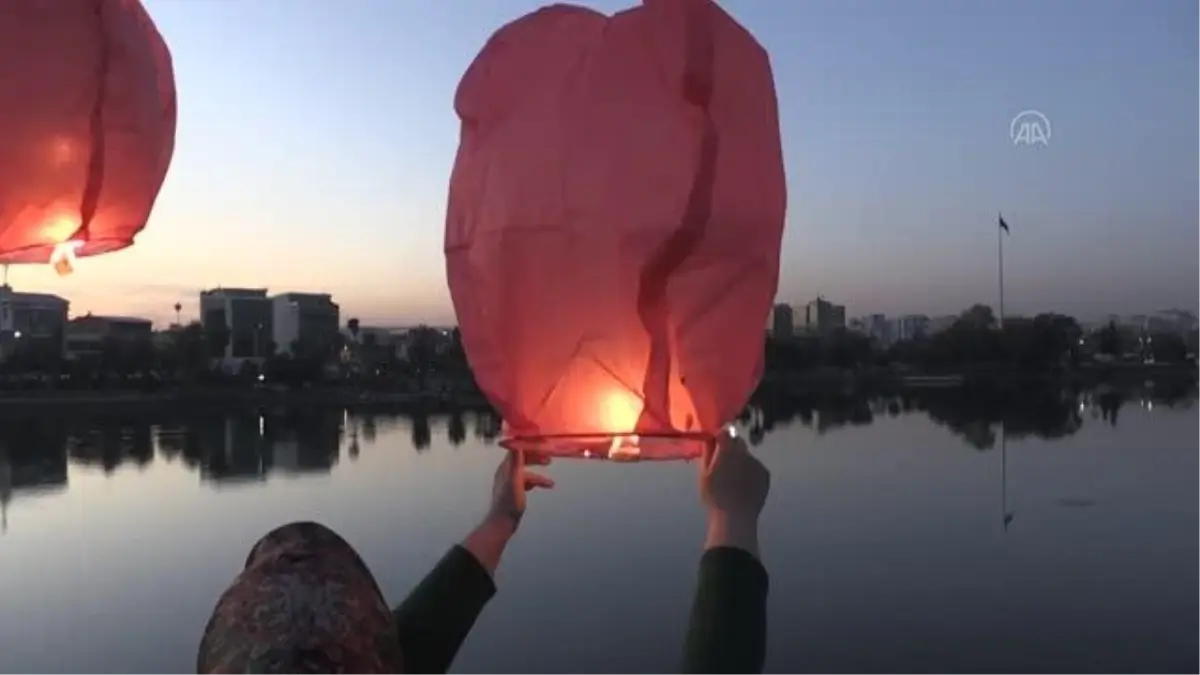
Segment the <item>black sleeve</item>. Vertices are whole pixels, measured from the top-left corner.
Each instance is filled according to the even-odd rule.
[[[406,671],[412,673],[445,673],[483,608],[495,593],[495,585],[490,575],[474,556],[460,545],[450,549],[437,565],[393,612]]]
[[[768,574],[760,561],[748,552],[737,548],[719,547],[707,550],[701,558],[698,584],[685,643],[682,673],[761,673],[764,667],[766,646],[766,603],[768,591]]]

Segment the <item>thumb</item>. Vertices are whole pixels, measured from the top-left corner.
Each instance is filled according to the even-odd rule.
[[[525,459],[525,454],[523,450],[515,450],[511,452],[509,465],[510,479],[514,485],[519,485],[522,481],[526,462]]]

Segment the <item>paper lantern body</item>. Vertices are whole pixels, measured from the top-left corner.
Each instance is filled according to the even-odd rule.
[[[709,0],[649,0],[641,6],[608,17],[584,8],[557,4],[522,17],[495,33],[461,79],[454,104],[462,122],[460,145],[450,183],[445,244],[449,285],[465,349],[477,382],[504,419],[511,438],[543,440],[541,450],[559,454],[592,454],[614,437],[638,436],[641,458],[693,456],[700,443],[647,440],[707,438],[731,421],[745,404],[761,374],[765,323],[777,289],[786,192],[774,82],[767,54],[747,31]]]
[[[128,247],[146,223],[173,154],[176,119],[176,98],[171,60],[168,49],[139,0],[0,1],[0,263],[47,263],[56,249],[70,242],[74,255],[94,255]]]

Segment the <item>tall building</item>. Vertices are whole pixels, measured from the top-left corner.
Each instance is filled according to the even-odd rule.
[[[51,294],[15,292],[9,284],[0,285],[0,361],[24,345],[35,344],[62,350],[69,305],[66,299]]]
[[[299,351],[308,353],[324,351],[334,344],[340,334],[340,309],[329,294],[303,293],[284,293],[271,297],[272,312],[273,338],[280,353],[294,354]]]
[[[273,306],[264,289],[217,288],[200,292],[200,304],[201,322],[209,339],[225,340],[224,359],[261,358],[268,355],[268,349],[273,333]]]
[[[899,341],[910,340],[928,334],[928,329],[930,321],[929,317],[922,315],[905,315],[894,320],[891,329],[893,341]]]
[[[876,313],[866,317],[865,322],[867,333],[871,340],[877,344],[883,346],[889,346],[891,343],[891,334],[886,316],[880,313]]]
[[[807,332],[825,334],[846,327],[845,306],[831,303],[820,297],[804,306],[802,316],[802,325]]]
[[[793,337],[795,331],[794,318],[794,310],[790,305],[784,304],[775,304],[772,311],[770,331],[772,337],[776,339],[788,339]]]

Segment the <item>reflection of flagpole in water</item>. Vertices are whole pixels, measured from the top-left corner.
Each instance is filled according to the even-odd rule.
[[[1008,526],[1012,522],[1014,514],[1009,512],[1007,506],[1007,449],[1005,423],[1001,421],[1001,447],[1002,469],[1002,521],[1005,532],[1007,532]]]
[[[6,458],[0,465],[0,535],[7,535],[7,507],[11,498],[12,486],[12,476],[11,463]]]

